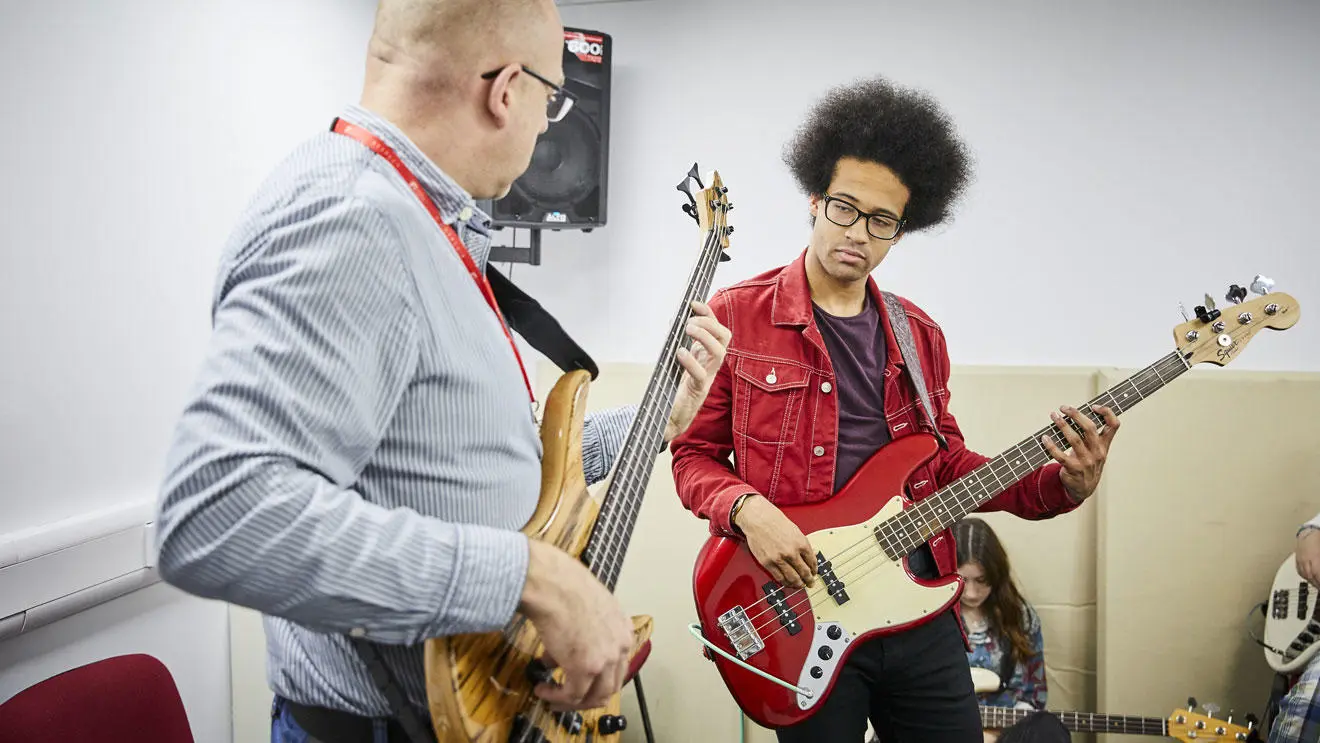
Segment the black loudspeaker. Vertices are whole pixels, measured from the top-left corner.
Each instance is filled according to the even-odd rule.
[[[577,97],[572,108],[562,120],[551,124],[538,140],[528,169],[512,186],[509,194],[500,200],[481,204],[492,217],[493,226],[542,229],[592,229],[606,224],[609,138],[609,110],[612,57],[612,41],[609,34],[584,29],[564,28],[563,67],[566,79],[565,87]]]

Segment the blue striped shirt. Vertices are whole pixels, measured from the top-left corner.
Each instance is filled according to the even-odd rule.
[[[377,717],[390,711],[345,635],[352,632],[376,643],[410,700],[422,709],[426,701],[421,644],[426,638],[499,629],[513,616],[524,584],[529,549],[520,529],[534,511],[540,487],[540,440],[517,361],[497,319],[447,239],[392,166],[358,142],[327,130],[299,146],[268,178],[249,205],[223,254],[213,305],[213,331],[198,381],[175,432],[158,509],[158,567],[165,580],[191,593],[253,608],[265,614],[269,682],[274,692],[297,702]],[[374,133],[397,151],[456,230],[476,264],[484,269],[490,246],[488,219],[465,192],[389,122],[353,105],[341,117]],[[582,436],[588,482],[604,479],[636,410],[632,405],[590,416]]]

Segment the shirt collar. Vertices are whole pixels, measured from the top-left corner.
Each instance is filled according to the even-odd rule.
[[[459,221],[464,221],[482,233],[488,232],[490,218],[469,194],[431,160],[399,129],[383,117],[356,104],[350,104],[341,112],[341,117],[373,133],[388,145],[414,174],[426,192],[434,201],[445,223],[452,225]],[[466,211],[469,216],[465,219],[460,218]]]

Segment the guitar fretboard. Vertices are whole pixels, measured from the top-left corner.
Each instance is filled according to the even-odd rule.
[[[615,588],[646,489],[651,476],[683,371],[676,357],[679,347],[690,348],[692,342],[685,332],[691,302],[707,297],[716,270],[724,255],[723,246],[728,231],[725,212],[716,207],[712,228],[707,234],[702,252],[692,270],[682,302],[671,325],[667,339],[631,426],[615,463],[613,476],[607,488],[595,525],[581,558],[608,589]]]
[[[1137,735],[1165,736],[1169,733],[1167,720],[1159,718],[1138,717],[1078,712],[1053,712],[1070,731],[1083,733],[1094,732]],[[1032,715],[1036,711],[1030,710],[982,705],[980,709],[983,726],[987,728],[1004,729]]]
[[[1040,467],[1053,461],[1040,439],[1048,436],[1065,451],[1069,445],[1063,433],[1055,426],[1049,425],[936,493],[880,524],[875,535],[890,558],[897,561],[933,536],[948,528],[985,502],[1001,493]],[[1095,406],[1109,407],[1117,415],[1124,413],[1187,371],[1190,367],[1182,355],[1175,351],[1109,389],[1078,409],[1103,431],[1103,419],[1091,409]],[[1079,435],[1082,429],[1075,420],[1067,422]]]

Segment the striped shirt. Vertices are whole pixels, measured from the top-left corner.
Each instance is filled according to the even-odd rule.
[[[540,487],[540,440],[522,375],[501,326],[446,237],[390,164],[353,139],[326,131],[299,146],[268,178],[244,213],[223,254],[212,309],[213,332],[199,378],[174,433],[157,515],[159,570],[166,581],[190,593],[253,608],[265,614],[269,682],[274,693],[301,703],[377,717],[390,713],[345,633],[375,642],[412,703],[423,709],[426,701],[421,643],[430,637],[497,630],[515,613],[524,583],[529,551],[521,529],[535,509]],[[392,124],[353,105],[341,117],[372,132],[393,148],[419,180],[483,271],[489,252],[489,219],[466,194]],[[590,415],[583,433],[584,467],[589,483],[604,479],[637,408],[630,406]]]

